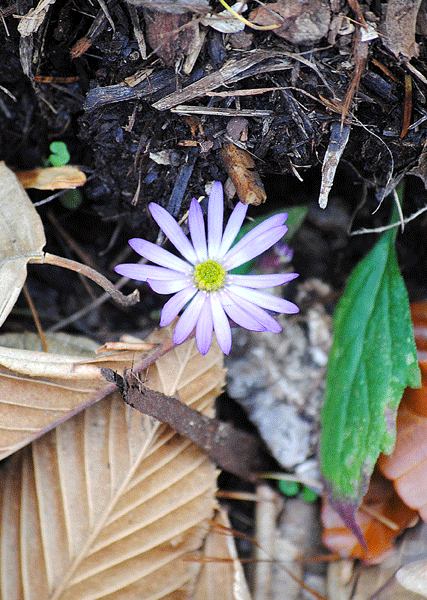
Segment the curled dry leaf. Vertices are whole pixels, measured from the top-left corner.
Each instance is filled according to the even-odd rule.
[[[186,56],[194,46],[199,46],[198,41],[200,37],[199,25],[196,20],[192,21],[192,16],[190,12],[162,12],[150,9],[144,9],[144,13],[147,39],[152,49],[164,62],[167,66],[171,66],[175,65],[176,61]]]
[[[69,165],[64,165],[60,167],[39,168],[28,171],[19,171],[15,173],[20,182],[24,188],[32,188],[42,190],[73,189],[83,185],[86,181],[86,175],[77,167]]]
[[[213,514],[216,470],[203,453],[187,440],[153,419],[129,409],[117,394],[113,393],[61,425],[9,459],[2,472],[0,490],[2,599],[99,600],[177,598],[176,590],[185,588],[188,597],[193,597],[189,584],[200,565],[183,559],[185,554],[199,547],[207,528],[202,526]],[[146,375],[148,386],[169,395],[179,394],[180,400],[210,414],[214,399],[220,392],[224,382],[223,356],[216,343],[204,358],[199,354],[192,339],[157,359]],[[165,345],[170,341],[171,329],[166,328],[146,341]]]
[[[249,16],[249,20],[259,25],[266,26],[278,24],[279,28],[272,30],[275,34],[294,44],[308,44],[316,42],[328,34],[330,19],[330,12],[329,3],[319,0],[304,0],[300,1],[290,0],[277,0],[279,1],[260,6],[252,11]]]
[[[92,352],[92,359],[87,356],[49,353],[19,348],[0,347],[0,459],[7,457],[68,418],[108,394],[113,388],[108,386],[100,373],[100,368],[105,367],[121,370],[130,364],[138,365],[145,357],[151,347],[95,357]],[[47,336],[49,349],[56,343],[57,338]],[[69,345],[65,347],[65,352],[70,352]]]
[[[260,177],[252,157],[248,152],[232,143],[224,143],[221,149],[221,157],[228,174],[233,183],[240,201],[245,204],[252,204],[257,206],[266,200],[266,194]]]
[[[43,226],[40,218],[24,189],[13,172],[2,162],[0,162],[0,327],[13,307],[26,279],[26,266],[30,258],[42,258],[43,254],[42,250],[46,242]]]

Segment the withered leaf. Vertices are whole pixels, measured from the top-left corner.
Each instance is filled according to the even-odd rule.
[[[29,171],[17,171],[16,175],[24,188],[32,188],[42,190],[73,189],[83,185],[86,181],[86,175],[77,167],[70,165],[64,165],[60,167],[39,168]]]
[[[277,35],[294,44],[308,44],[316,42],[328,34],[330,19],[330,9],[329,4],[321,0],[305,0],[301,1],[289,0],[279,0],[264,6],[260,6],[251,12],[249,16],[249,20],[259,25],[266,26],[277,24],[282,26],[272,31]]]
[[[232,143],[224,143],[221,149],[221,157],[228,174],[233,183],[240,201],[245,204],[259,205],[266,200],[266,194],[260,177],[252,157],[248,152]]]
[[[80,410],[103,397],[111,390],[100,373],[100,368],[105,367],[122,370],[129,363],[137,365],[148,352],[143,350],[123,352],[96,357],[92,352],[91,358],[86,351],[83,356],[36,351],[22,349],[22,345],[16,348],[0,346],[0,459],[5,458]],[[47,336],[48,348],[57,346],[57,338]],[[78,347],[76,340],[68,341],[68,353],[72,342],[73,346],[71,351],[75,352]],[[20,338],[28,341],[28,335]],[[3,344],[8,344],[6,335]],[[36,337],[33,333],[32,340]]]
[[[43,254],[42,250],[46,242],[43,226],[40,218],[24,189],[13,172],[2,162],[0,162],[0,327],[13,307],[26,279],[26,266],[30,258],[42,258]]]
[[[384,43],[388,48],[396,57],[400,56],[408,60],[419,55],[418,45],[415,40],[415,33],[417,16],[421,5],[421,0],[390,0],[385,4]]]
[[[2,600],[51,598],[57,600],[108,600],[178,598],[174,591],[185,588],[189,597],[193,597],[190,583],[199,567],[198,563],[183,560],[184,555],[198,548],[206,532],[206,519],[211,519],[215,505],[216,469],[204,454],[187,440],[153,419],[129,409],[118,395],[112,394],[64,423],[9,459],[1,475],[0,494],[2,566]],[[178,394],[182,401],[210,414],[214,399],[220,392],[224,382],[223,355],[215,343],[204,358],[198,353],[194,340],[188,340],[157,360],[145,375],[147,386],[170,395]],[[163,344],[170,340],[171,328],[165,329],[149,337],[149,342]]]

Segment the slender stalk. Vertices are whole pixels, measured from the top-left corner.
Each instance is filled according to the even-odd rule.
[[[27,262],[35,264],[49,264],[65,268],[74,271],[87,277],[92,280],[105,290],[117,303],[123,306],[131,306],[135,304],[139,301],[139,291],[135,290],[132,294],[126,296],[119,291],[108,279],[90,267],[81,263],[68,259],[47,253],[45,253],[41,256],[32,258]]]
[[[48,348],[46,339],[39,319],[33,302],[31,297],[28,291],[26,284],[24,284],[22,289],[26,299],[29,306],[41,341],[44,352],[48,352]]]

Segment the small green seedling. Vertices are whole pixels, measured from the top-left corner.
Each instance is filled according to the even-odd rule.
[[[300,493],[301,497],[305,502],[312,503],[316,501],[318,497],[318,495],[315,491],[308,487],[297,482],[298,481],[278,480],[278,488],[282,494],[288,497],[295,497]]]
[[[70,156],[69,152],[65,143],[60,141],[55,141],[50,144],[49,148],[51,153],[48,159],[52,166],[57,167],[63,166],[69,162]]]

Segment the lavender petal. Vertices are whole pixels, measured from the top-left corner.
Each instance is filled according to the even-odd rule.
[[[204,262],[207,258],[207,250],[205,226],[201,208],[197,200],[193,198],[190,205],[188,221],[190,233],[196,255],[199,262]]]
[[[120,275],[139,281],[145,281],[149,278],[153,278],[162,280],[182,279],[184,273],[162,267],[158,267],[150,265],[143,265],[135,263],[125,263],[116,266],[114,269]]]
[[[213,326],[218,344],[223,353],[227,355],[230,353],[232,342],[231,330],[228,318],[221,304],[220,298],[218,294],[212,293],[210,296],[211,308],[213,320]]]
[[[235,285],[229,285],[228,290],[240,298],[248,301],[260,307],[277,312],[287,314],[294,314],[299,312],[299,308],[292,302],[271,294]]]
[[[235,239],[241,227],[247,213],[248,205],[245,205],[240,202],[238,202],[232,212],[225,228],[218,254],[219,257],[223,257],[227,253]]]
[[[204,303],[207,299],[207,295],[203,292],[199,291],[184,311],[178,321],[174,331],[173,338],[174,344],[180,344],[189,336],[195,327]]]
[[[285,273],[283,274],[274,274],[252,275],[236,275],[232,274],[228,275],[228,283],[231,285],[235,285],[258,289],[275,287],[276,286],[282,285],[298,277],[298,273]]]
[[[242,297],[235,294],[229,289],[226,290],[229,295],[240,308],[247,312],[267,330],[278,334],[282,329],[279,323],[270,315],[256,304]],[[243,322],[243,327],[248,328]]]
[[[164,267],[187,274],[191,273],[191,265],[178,257],[174,256],[173,254],[157,245],[148,241],[138,238],[129,239],[129,245],[139,254],[148,260]]]
[[[173,321],[180,311],[193,297],[197,291],[194,287],[188,287],[178,292],[167,301],[163,307],[161,313],[160,326],[162,327],[168,325]]]
[[[213,324],[211,305],[208,297],[202,307],[196,326],[196,345],[201,355],[206,355],[210,348],[212,342]]]
[[[257,227],[247,234],[228,251],[223,260],[223,267],[229,270],[241,265],[262,253],[273,245],[285,235],[287,227],[283,225],[266,231],[259,232],[252,236]]]
[[[170,241],[182,255],[191,263],[197,262],[197,257],[193,247],[179,225],[169,212],[159,205],[155,203],[149,203],[149,209],[154,219]]]
[[[222,291],[220,296],[220,300],[223,308],[227,315],[238,325],[246,329],[253,331],[266,331],[266,327],[259,322],[251,313],[244,309],[241,304],[236,302],[226,291]]]
[[[159,294],[170,294],[178,292],[188,287],[194,288],[191,282],[188,278],[184,278],[177,280],[166,281],[164,280],[159,280],[148,278],[147,282],[153,291]]]
[[[208,213],[208,252],[209,258],[215,260],[218,256],[222,236],[223,226],[223,212],[224,208],[223,201],[223,190],[221,182],[214,182],[209,196]]]

